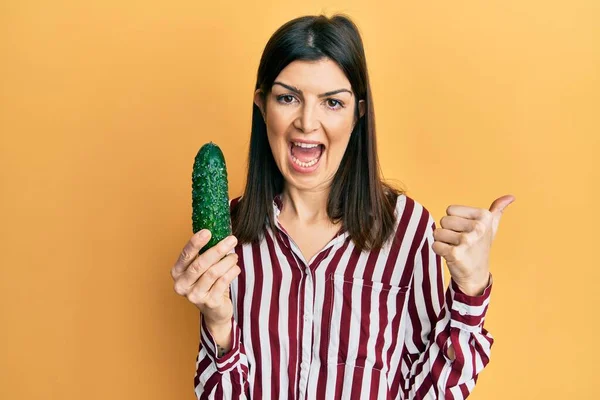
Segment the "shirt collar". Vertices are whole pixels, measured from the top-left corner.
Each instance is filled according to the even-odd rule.
[[[276,226],[287,234],[284,228],[279,224],[278,217],[283,207],[282,197],[282,193],[279,193],[274,196],[273,203],[273,213]],[[342,236],[344,238],[339,240],[344,240],[349,234],[347,230],[342,226],[338,232],[334,237],[334,239],[338,239]]]

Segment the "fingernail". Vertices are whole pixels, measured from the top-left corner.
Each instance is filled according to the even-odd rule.
[[[237,241],[235,237],[234,236],[230,236],[226,239],[226,243],[228,246],[232,246],[235,245],[236,241]]]
[[[199,238],[202,239],[206,239],[208,238],[210,233],[207,229],[203,229],[200,233]]]

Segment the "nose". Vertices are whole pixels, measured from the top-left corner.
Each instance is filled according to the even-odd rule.
[[[319,119],[317,113],[314,108],[309,105],[304,105],[301,110],[301,114],[297,120],[297,128],[301,130],[305,133],[309,133],[314,131],[318,129],[319,125]]]

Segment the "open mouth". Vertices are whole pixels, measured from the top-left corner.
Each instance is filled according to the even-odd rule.
[[[319,161],[325,148],[323,144],[318,143],[290,142],[290,154],[292,163],[303,169],[307,169],[315,166]]]

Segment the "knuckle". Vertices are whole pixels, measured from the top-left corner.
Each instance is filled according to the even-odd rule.
[[[187,298],[191,303],[199,305],[203,305],[202,301],[201,301],[197,292],[198,291],[192,291],[186,295]]]
[[[467,245],[467,246],[471,245],[472,241],[471,236],[465,233],[461,233],[459,237],[459,244]]]
[[[182,261],[187,262],[191,261],[193,257],[192,252],[191,253],[188,249],[184,249],[181,254],[181,257]]]
[[[478,233],[484,233],[486,230],[487,224],[482,221],[478,220],[474,222],[474,225],[473,230]]]
[[[204,260],[202,258],[198,258],[198,260],[193,263],[190,268],[191,268],[192,273],[196,274],[200,274],[204,268],[205,264]]]
[[[199,275],[201,271],[200,267],[198,263],[195,263],[191,264],[188,270],[191,275]]]
[[[187,292],[185,288],[180,284],[176,283],[174,286],[174,289],[177,294],[182,296],[187,294]]]
[[[228,284],[228,276],[226,275],[222,275],[222,276],[218,278],[216,282],[220,284],[220,285],[224,285]]]
[[[491,211],[484,208],[483,208],[479,210],[479,218],[476,220],[486,222],[491,221],[494,216],[493,216]]]
[[[486,209],[481,209],[481,211],[482,219],[487,220],[491,220],[493,217],[492,212]]]
[[[206,276],[212,280],[215,280],[218,276],[218,275],[215,269],[213,268],[209,268],[205,273]]]

